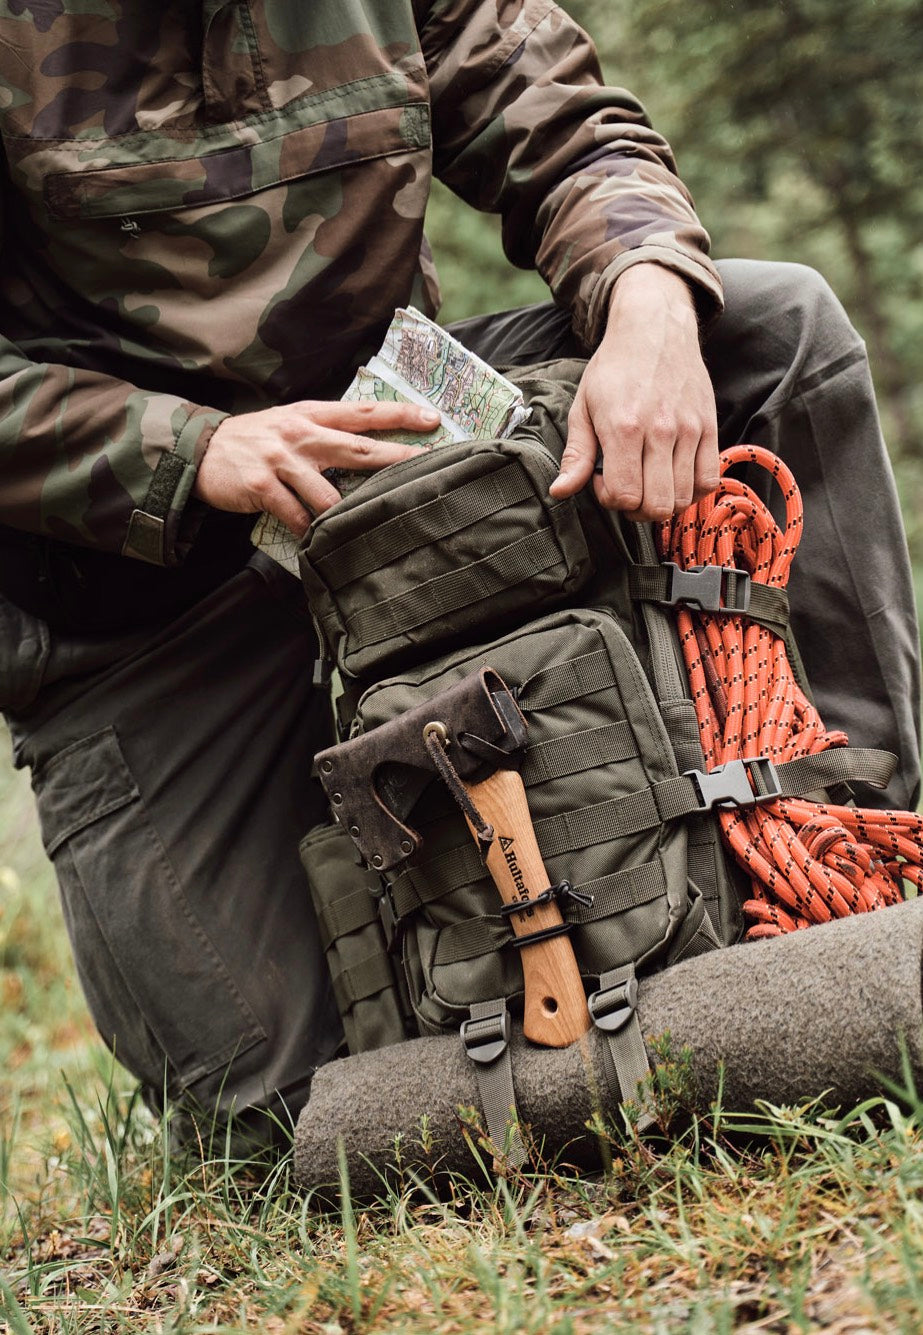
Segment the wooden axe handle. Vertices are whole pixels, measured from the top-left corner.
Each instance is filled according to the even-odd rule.
[[[465,786],[480,815],[494,828],[495,836],[485,859],[504,904],[510,905],[535,898],[551,885],[537,844],[521,777],[514,770],[499,770],[483,782]],[[520,953],[524,977],[524,1035],[543,1047],[564,1047],[580,1038],[591,1026],[584,988],[570,939],[564,934],[523,946]],[[552,901],[509,916],[516,935],[521,937],[562,925],[563,920],[557,903]]]

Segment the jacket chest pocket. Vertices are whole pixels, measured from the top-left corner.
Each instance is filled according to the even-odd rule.
[[[356,360],[397,306],[415,294],[430,173],[430,108],[423,89],[391,73],[324,96],[297,100],[274,113],[223,127],[198,126],[193,139],[154,133],[108,140],[10,146],[11,171],[30,215],[16,228],[25,240],[22,262],[41,278],[49,270],[76,295],[72,310],[89,314],[93,346],[99,324],[115,339],[141,361],[160,356],[223,380],[254,384],[271,400],[315,396],[350,376]],[[325,330],[323,339],[306,337],[309,330]]]
[[[132,143],[92,146],[77,141],[43,148],[33,155],[29,176],[40,175],[43,203],[51,218],[61,220],[83,220],[173,212],[244,198],[302,178],[320,178],[347,171],[375,159],[397,158],[430,148],[430,111],[426,101],[406,101],[298,124],[278,125],[278,133],[256,137],[241,133],[198,136],[194,144],[132,136]],[[35,163],[44,158],[45,170]]]

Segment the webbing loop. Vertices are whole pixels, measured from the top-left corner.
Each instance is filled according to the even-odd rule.
[[[484,1116],[491,1141],[510,1166],[519,1167],[525,1162],[526,1154],[517,1116],[510,1050],[511,1025],[506,999],[501,998],[491,1001],[474,1003],[470,1008],[470,1018],[462,1023],[460,1031],[463,1047],[474,1067]]]

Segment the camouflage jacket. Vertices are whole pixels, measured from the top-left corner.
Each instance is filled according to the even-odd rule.
[[[434,314],[439,294],[421,226],[432,172],[474,206],[502,214],[504,246],[514,264],[537,267],[588,343],[598,336],[612,282],[625,266],[647,258],[674,268],[696,285],[705,307],[720,303],[720,283],[706,256],[707,240],[663,141],[629,93],[603,86],[593,48],[583,32],[549,0],[169,0],[159,4],[102,0],[6,0],[0,4],[0,130],[4,152],[0,299],[0,525],[167,566],[183,561],[204,508],[191,496],[197,463],[222,416],[303,397],[337,397],[360,361],[376,348],[395,307],[410,301]]]

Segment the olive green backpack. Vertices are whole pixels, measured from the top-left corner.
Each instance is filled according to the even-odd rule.
[[[583,363],[557,362],[514,373],[532,413],[511,438],[447,445],[374,474],[313,524],[301,554],[302,577],[322,645],[336,670],[339,736],[356,736],[387,722],[486,664],[510,686],[529,725],[522,775],[541,853],[552,882],[574,887],[561,906],[596,1023],[608,1036],[623,1098],[632,1097],[648,1066],[634,1013],[635,976],[738,940],[742,927],[735,870],[724,857],[713,807],[751,790],[776,791],[766,773],[707,775],[670,606],[681,599],[718,610],[742,611],[752,594],[746,576],[711,571],[699,578],[657,563],[651,529],[599,508],[589,488],[567,500],[548,496],[564,446],[567,416]],[[510,921],[448,789],[435,779],[424,783],[412,815],[423,846],[386,877],[360,865],[350,834],[335,820],[308,832],[301,848],[350,1053],[392,1044],[411,1036],[461,1030],[468,1051],[494,1086],[487,1109],[509,1110],[511,1099],[505,1040],[522,999],[522,974]],[[784,594],[755,589],[750,614],[785,626]]]

